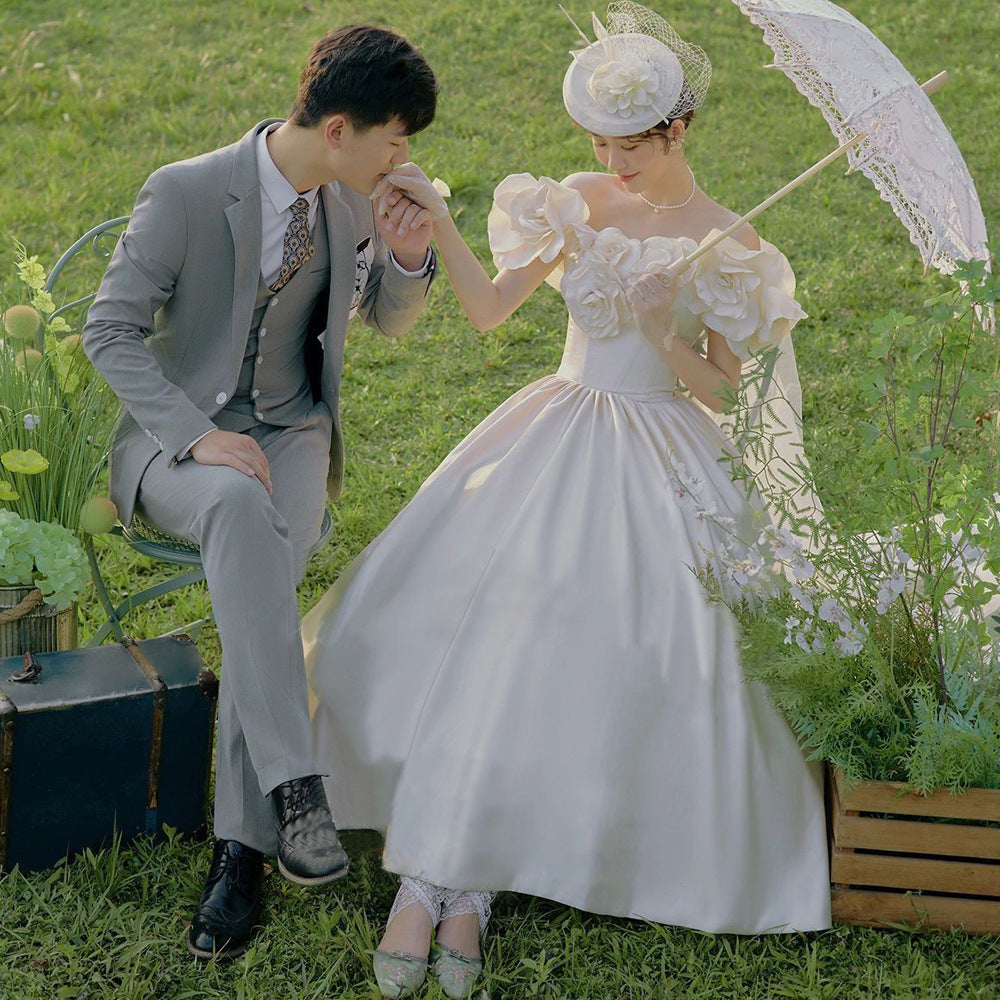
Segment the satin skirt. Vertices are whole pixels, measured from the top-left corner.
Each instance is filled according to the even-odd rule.
[[[513,890],[556,900],[588,911],[722,932],[753,933],[829,927],[829,885],[822,782],[762,689],[742,678],[735,623],[727,610],[708,603],[692,568],[700,564],[713,529],[676,498],[672,476],[677,463],[714,486],[717,512],[738,519],[754,514],[721,462],[726,440],[695,403],[667,392],[625,396],[549,375],[513,395],[460,443],[383,533],[352,564],[303,621],[317,760],[328,770],[327,790],[338,827],[385,830],[385,867],[453,888]]]

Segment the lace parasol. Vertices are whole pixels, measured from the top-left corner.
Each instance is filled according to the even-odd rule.
[[[921,87],[889,49],[860,21],[829,0],[732,0],[764,33],[764,39],[775,54],[774,66],[782,70],[809,101],[819,109],[842,145],[739,220],[728,235],[845,152],[852,168],[869,178],[906,227],[925,264],[949,275],[958,259],[988,259],[986,227],[975,187],[960,151],[927,95],[948,78],[943,73]]]

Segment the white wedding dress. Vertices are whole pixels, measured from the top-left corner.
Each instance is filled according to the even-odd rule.
[[[693,571],[713,545],[711,522],[677,499],[678,470],[708,491],[719,516],[758,517],[720,459],[728,443],[707,413],[675,389],[675,376],[629,315],[622,288],[653,259],[673,259],[695,246],[689,240],[630,240],[614,228],[597,233],[586,225],[587,208],[575,190],[524,174],[508,178],[499,189],[490,221],[491,244],[501,266],[522,266],[537,256],[562,260],[556,276],[571,313],[561,368],[516,392],[458,445],[383,533],[367,547],[303,621],[318,760],[329,773],[327,790],[338,827],[385,830],[385,867],[453,888],[511,890],[542,896],[590,911],[720,932],[753,933],[825,928],[831,922],[822,782],[762,688],[743,680],[736,627],[728,609],[709,603]],[[770,244],[752,255],[730,240],[732,255],[781,274],[783,286],[765,291],[787,315],[794,282],[785,260]],[[698,315],[678,304],[676,334],[694,339],[703,327]]]

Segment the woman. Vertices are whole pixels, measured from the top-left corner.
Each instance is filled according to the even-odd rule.
[[[817,929],[830,924],[822,785],[761,688],[743,682],[733,619],[708,601],[694,572],[713,551],[713,520],[702,516],[707,506],[736,525],[764,514],[728,474],[731,447],[705,409],[722,410],[750,346],[779,340],[802,314],[791,295],[795,285],[785,258],[746,227],[690,267],[680,261],[701,239],[735,219],[698,187],[684,156],[684,133],[707,88],[709,61],[636,3],[615,3],[597,42],[575,55],[563,85],[569,115],[591,133],[595,155],[607,172],[572,175],[562,183],[515,174],[498,187],[488,229],[499,273],[492,281],[459,235],[440,196],[412,164],[396,170],[377,192],[377,207],[399,226],[421,225],[423,205],[456,294],[473,324],[483,330],[504,321],[545,279],[559,286],[570,313],[561,368],[511,396],[458,445],[387,529],[361,555],[303,622],[316,707],[314,727],[339,825],[387,829],[384,864],[405,877],[374,962],[383,996],[406,996],[423,981],[432,933],[437,937],[432,969],[449,996],[467,996],[481,965],[479,942],[494,890],[529,892],[595,912],[736,933]],[[693,488],[700,492],[700,513],[678,498]]]

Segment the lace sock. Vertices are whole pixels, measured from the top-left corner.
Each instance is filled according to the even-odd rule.
[[[432,926],[436,926],[441,918],[442,905],[448,890],[421,879],[409,876],[403,876],[387,920],[387,926],[392,923],[395,916],[405,908],[415,903],[422,905],[430,918]]]
[[[479,930],[480,936],[484,932],[490,918],[493,900],[497,893],[484,891],[444,890],[439,921],[443,921],[463,914],[476,913],[479,921]]]

